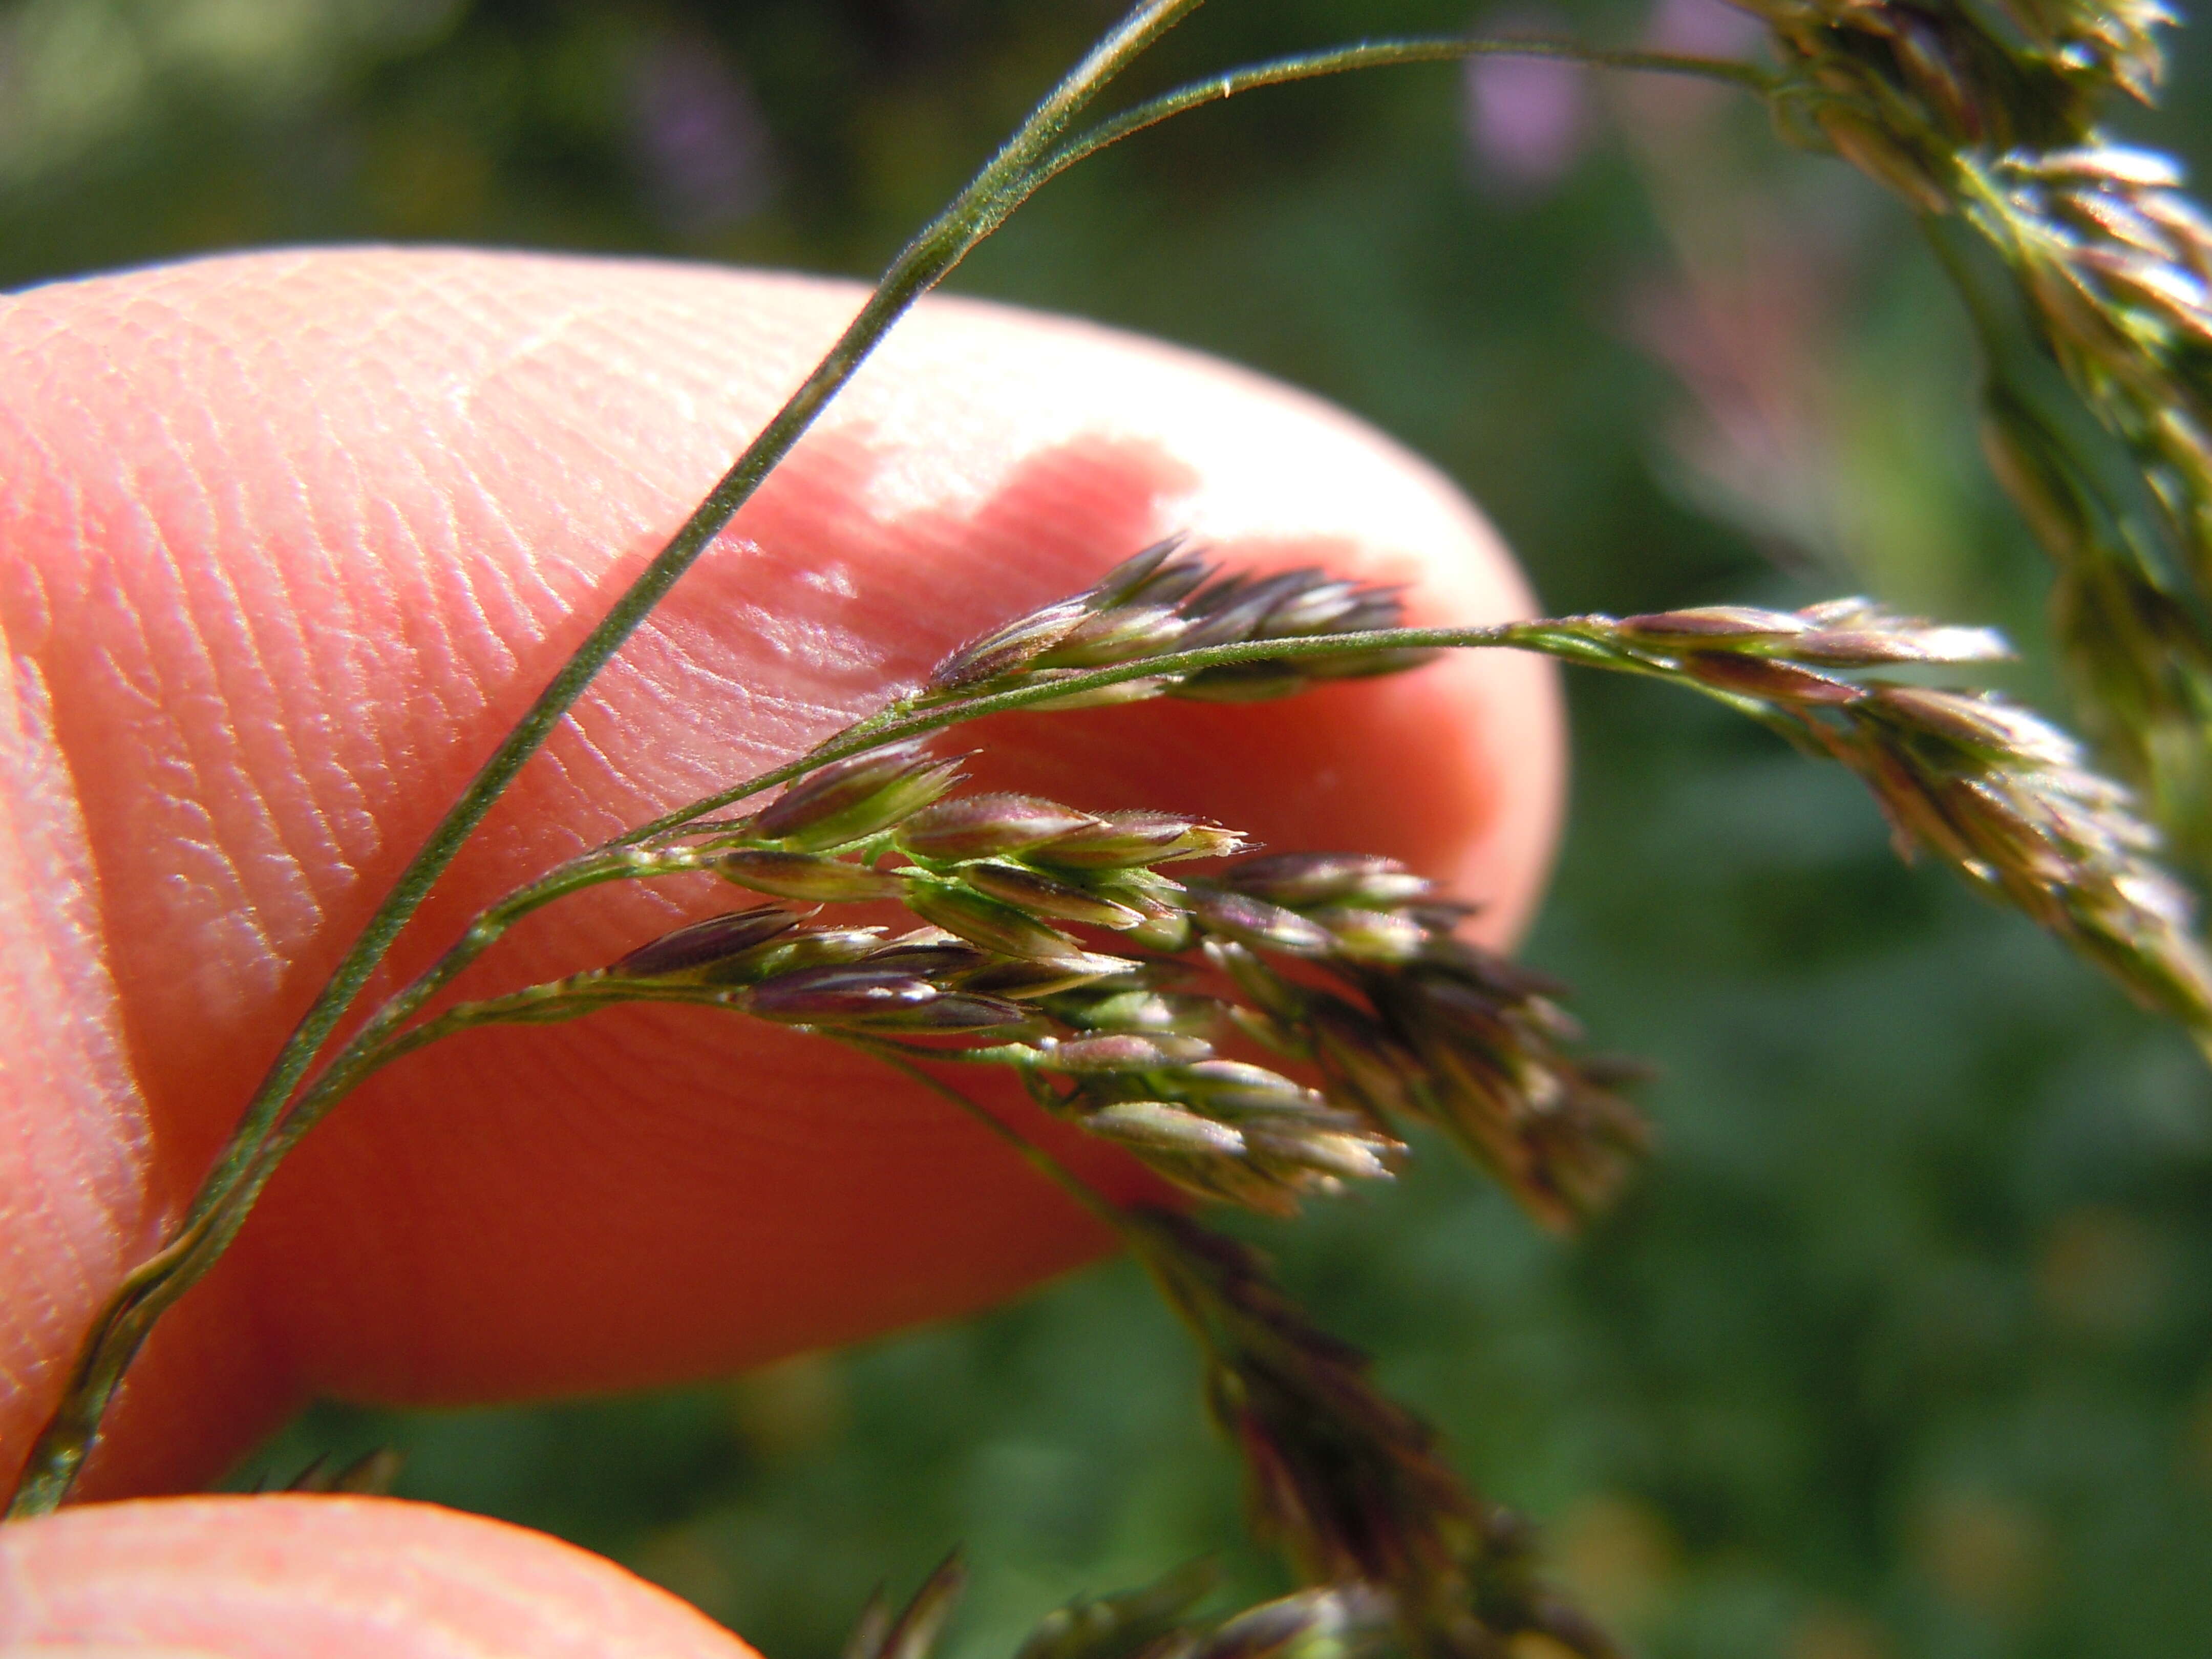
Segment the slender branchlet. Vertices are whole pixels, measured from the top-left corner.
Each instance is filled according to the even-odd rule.
[[[2212,1041],[2212,966],[2193,933],[2191,896],[2150,857],[2159,841],[2120,786],[2087,769],[2076,742],[2036,715],[1996,696],[1900,684],[1870,671],[1908,665],[1976,664],[2004,655],[2003,641],[1987,629],[1936,627],[1892,616],[1866,600],[1844,599],[1793,612],[1720,607],[1625,618],[1584,617],[1534,625],[1560,654],[1664,677],[1722,698],[1813,751],[1838,760],[1867,783],[1891,823],[1901,856],[1928,853],[1950,865],[1981,890],[2030,916],[2115,977],[2141,1002],[2179,1021],[2203,1045]]]

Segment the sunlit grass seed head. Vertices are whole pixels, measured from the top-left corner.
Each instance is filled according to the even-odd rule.
[[[2073,943],[2143,1002],[2173,1015],[2201,1036],[2212,1030],[2212,964],[2193,934],[2188,892],[2152,860],[2161,837],[2138,815],[2129,791],[2089,769],[2080,744],[2043,718],[1996,695],[1889,683],[1875,672],[1893,666],[1980,663],[2000,656],[2003,642],[1988,630],[1938,628],[1860,601],[1842,601],[1793,614],[1807,627],[1795,630],[1776,612],[1677,613],[1624,619],[1577,618],[1561,624],[1582,647],[1619,652],[1629,665],[1722,691],[1808,747],[1842,761],[1869,785],[1893,826],[1900,854],[1932,853],[1981,887]]]
[[[1404,614],[1397,590],[1335,579],[1318,568],[1299,568],[1264,576],[1226,575],[1176,539],[1156,544],[1117,567],[1087,592],[1035,611],[958,648],[933,668],[920,694],[922,703],[987,691],[1051,685],[1091,670],[1209,647],[1375,631],[1400,626]],[[1265,659],[1187,668],[1164,665],[1162,673],[1059,700],[1060,707],[1164,695],[1219,701],[1255,700],[1291,694],[1320,679],[1391,672],[1425,659],[1425,652],[1380,648],[1294,661]]]

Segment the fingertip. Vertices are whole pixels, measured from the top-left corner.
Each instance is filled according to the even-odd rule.
[[[850,285],[641,263],[383,249],[246,256],[0,300],[0,369],[22,393],[0,410],[0,526],[21,556],[0,573],[0,622],[42,684],[99,914],[99,964],[111,974],[138,1098],[88,1103],[130,1131],[136,1185],[106,1224],[135,1248],[191,1186],[258,1073],[409,852],[616,589],[673,527],[859,303]],[[157,1334],[111,1445],[113,1486],[170,1486],[264,1425],[299,1386],[389,1401],[454,1401],[691,1376],[995,1300],[1104,1248],[1082,1215],[944,1104],[789,1048],[789,1037],[623,1014],[512,1042],[482,1036],[384,1074],[307,1140],[222,1267]],[[959,640],[1079,587],[1155,536],[1182,529],[1237,565],[1312,564],[1406,589],[1416,620],[1481,623],[1526,613],[1531,601],[1495,534],[1450,484],[1384,436],[1306,395],[1196,354],[1066,319],[949,300],[917,311],[600,680],[452,872],[405,947],[417,964],[482,905],[570,851],[790,756],[897,692]],[[1534,907],[1558,818],[1564,744],[1548,665],[1486,652],[1272,706],[1143,705],[1008,726],[1001,777],[1087,807],[1157,806],[1217,817],[1274,846],[1395,854],[1485,907],[1477,926],[1502,943]],[[501,947],[516,981],[612,959],[700,900],[606,892]],[[0,1413],[27,1425],[59,1382],[58,1339],[42,1325],[46,1364]],[[48,1097],[11,1086],[0,1114],[51,1111]]]
[[[421,1504],[380,1498],[283,1495],[145,1500],[84,1506],[0,1528],[0,1653],[103,1650],[139,1656],[185,1653],[232,1659],[758,1659],[745,1644],[672,1595],[584,1551],[518,1527]]]

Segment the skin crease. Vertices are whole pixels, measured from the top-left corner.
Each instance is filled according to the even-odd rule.
[[[407,855],[559,660],[811,362],[859,301],[849,285],[667,265],[428,251],[359,250],[238,257],[36,289],[0,304],[0,1472],[11,1480],[94,1308],[184,1201],[261,1071]],[[975,1125],[870,1063],[821,1042],[690,1010],[623,1010],[552,1032],[476,1033],[403,1062],[353,1097],[293,1156],[228,1257],[163,1323],[137,1366],[78,1495],[108,1498],[202,1485],[310,1395],[441,1403],[628,1387],[714,1373],[995,1302],[1109,1248],[1102,1231]],[[916,680],[952,644],[1071,590],[1162,533],[1187,530],[1231,565],[1313,564],[1407,587],[1414,621],[1490,622],[1532,607],[1495,535],[1424,465],[1328,406],[1225,365],[1081,324],[939,299],[909,319],[605,675],[463,854],[394,957],[401,971],[426,963],[476,908],[566,854],[797,751]],[[1031,788],[1085,807],[1148,805],[1219,818],[1278,847],[1395,854],[1485,905],[1473,931],[1492,943],[1516,934],[1540,886],[1564,787],[1560,709],[1545,664],[1486,652],[1268,706],[1159,703],[970,727],[946,745],[992,744],[979,784]],[[532,920],[467,984],[480,992],[598,963],[690,916],[749,900],[697,878],[598,891]],[[1120,1157],[1024,1115],[1022,1123],[1115,1196],[1149,1190]],[[249,1540],[283,1530],[260,1499],[194,1509]]]

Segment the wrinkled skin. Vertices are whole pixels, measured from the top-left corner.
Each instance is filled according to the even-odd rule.
[[[255,255],[54,286],[0,301],[0,1468],[11,1481],[94,1309],[185,1200],[256,1079],[408,854],[562,658],[834,335],[859,297],[845,285],[642,264],[386,250]],[[974,1124],[861,1060],[811,1040],[691,1010],[622,1011],[553,1030],[473,1034],[400,1064],[349,1100],[286,1165],[231,1254],[156,1332],[79,1492],[109,1499],[202,1485],[313,1393],[395,1403],[480,1401],[667,1382],[987,1305],[1101,1252],[1102,1231]],[[1414,620],[1483,622],[1531,604],[1487,526],[1421,464],[1328,407],[1221,364],[1085,325],[968,303],[931,301],[902,329],[598,684],[456,864],[395,960],[421,966],[477,908],[566,854],[792,754],[915,681],[945,649],[1182,529],[1237,566],[1307,562],[1407,587]],[[1561,787],[1560,714],[1544,665],[1486,653],[1275,705],[1157,704],[998,722],[977,777],[1091,806],[1156,805],[1218,817],[1278,847],[1395,854],[1484,904],[1476,931],[1503,941],[1527,916],[1554,830]],[[438,1608],[526,1579],[606,1654],[683,1611],[551,1541],[405,1504],[263,1498],[90,1508],[0,1534],[0,1644],[60,1639],[258,1653],[223,1607],[343,1621],[345,1576],[434,1547],[457,1573],[380,1652],[433,1651]],[[486,988],[595,964],[691,915],[744,900],[690,878],[589,894],[526,924],[470,982]],[[1024,1118],[1105,1190],[1146,1191],[1131,1165]],[[99,1563],[116,1621],[51,1625]],[[315,1575],[285,1565],[302,1524],[329,1547]],[[737,1650],[703,1625],[657,1652]]]

